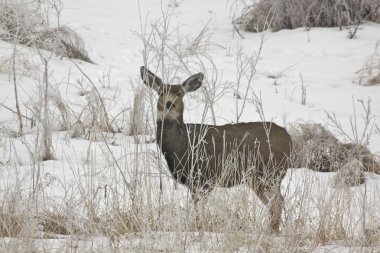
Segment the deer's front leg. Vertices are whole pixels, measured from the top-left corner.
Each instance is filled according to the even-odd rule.
[[[199,188],[197,187],[195,187],[191,189],[191,196],[194,203],[195,208],[197,208],[199,202],[207,199],[207,197],[212,190],[212,187],[208,186],[210,185],[206,185]]]

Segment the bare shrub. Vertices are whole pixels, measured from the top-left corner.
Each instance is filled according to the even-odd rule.
[[[42,11],[40,6],[36,1],[28,2],[23,2],[12,1],[0,4],[0,39],[11,43],[15,42],[28,46],[51,51],[57,55],[63,57],[78,59],[91,63],[93,63],[89,57],[87,52],[84,47],[84,42],[76,32],[69,28],[64,26],[60,26],[55,28],[49,27],[48,23],[45,16],[41,15]]]
[[[111,126],[108,122],[108,111],[104,107],[104,98],[94,91],[88,94],[87,94],[85,98],[87,102],[84,108],[82,121],[88,130],[88,134],[87,139],[98,140],[102,139],[100,136],[96,137],[99,133],[99,131],[114,132],[113,128]]]
[[[130,135],[134,137],[136,143],[139,143],[139,140],[138,135],[147,134],[148,132],[148,126],[149,120],[145,118],[147,114],[146,114],[144,102],[145,92],[140,86],[135,92],[135,95],[133,101],[133,106],[131,110],[130,109],[129,119],[129,123],[127,126],[127,132],[126,130],[127,135]]]
[[[379,174],[380,174],[380,165],[378,157],[371,153],[368,148],[363,145],[359,144],[351,143],[342,143],[341,145],[343,152],[348,155],[347,156],[348,160],[351,159],[359,161],[362,166],[364,171],[373,172]]]
[[[380,2],[372,0],[357,1],[355,0],[345,0],[341,1],[337,0],[330,1],[308,0],[303,1],[289,0],[262,0],[244,8],[241,16],[233,21],[236,25],[245,30],[256,32],[261,32],[269,27],[276,31],[283,29],[293,29],[299,27],[339,27],[360,24],[365,20],[376,22],[380,22]]]
[[[294,124],[290,130],[293,142],[293,162],[295,167],[306,167],[315,171],[328,172],[337,171],[351,162],[356,161],[363,165],[363,170],[373,172],[380,173],[380,165],[376,158],[364,145],[352,143],[342,143],[327,129],[320,124],[312,123],[307,123],[303,124]]]
[[[50,84],[55,80],[48,79],[48,85],[44,88],[49,87],[44,103],[47,103],[49,122],[49,128],[53,131],[67,131],[71,138],[84,138],[98,141],[103,139],[99,131],[115,133],[115,131],[121,131],[116,124],[116,120],[117,115],[111,118],[109,111],[111,107],[115,106],[116,102],[109,97],[108,94],[100,93],[99,90],[91,89],[87,81],[81,80],[77,80],[79,95],[72,98],[68,98],[61,93],[59,87],[60,84]],[[30,98],[27,108],[31,114],[34,121],[41,122],[45,119],[41,97],[37,95]]]
[[[246,56],[243,52],[242,48],[240,47],[237,52],[236,59],[236,83],[235,98],[236,96],[235,103],[236,119],[236,123],[238,123],[243,113],[247,103],[248,99],[248,95],[252,90],[252,85],[254,80],[255,74],[256,76],[257,65],[260,59],[260,55],[263,47],[264,39],[263,35],[260,42],[259,49],[250,56]],[[244,86],[244,83],[246,87],[244,87],[242,95],[240,94],[241,86]],[[240,107],[239,105],[239,100],[243,99]]]
[[[367,86],[377,85],[380,84],[380,42],[379,40],[376,44],[375,49],[372,55],[369,56],[365,62],[363,68],[356,72],[358,76],[355,81],[357,83],[360,85]]]
[[[31,34],[37,27],[41,27],[45,24],[45,20],[39,12],[34,3],[29,3],[14,1],[8,1],[0,4],[0,39],[11,43],[15,40],[22,44],[27,46],[31,46]]]
[[[338,145],[338,140],[325,128],[322,125],[313,123],[307,123],[303,124],[296,124],[291,127],[290,132],[293,142],[293,162],[295,167],[307,167],[313,170],[326,172],[331,171],[335,171],[342,166],[343,162],[336,152]]]
[[[50,94],[50,99],[53,105],[57,108],[59,112],[58,121],[58,130],[63,131],[70,131],[73,125],[73,115],[75,115],[73,111],[70,107],[67,101],[65,101],[59,92],[58,88],[54,94]]]
[[[37,38],[33,44],[39,48],[54,52],[58,56],[76,59],[82,60],[91,63],[93,63],[84,47],[84,43],[81,37],[74,31],[68,27],[63,26],[56,28],[45,28],[42,32],[38,34]]]

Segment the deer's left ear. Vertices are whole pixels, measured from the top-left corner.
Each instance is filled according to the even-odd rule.
[[[158,91],[163,84],[161,79],[146,68],[147,67],[141,66],[140,69],[140,74],[144,84],[153,89],[156,91]]]
[[[202,82],[204,78],[204,74],[203,73],[199,73],[190,77],[185,81],[182,84],[183,87],[186,92],[191,92],[197,90],[202,84]]]

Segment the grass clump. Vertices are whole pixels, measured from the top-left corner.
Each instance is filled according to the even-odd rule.
[[[91,63],[93,63],[84,47],[84,43],[80,36],[74,31],[66,26],[50,27],[47,19],[45,15],[42,15],[43,11],[37,1],[26,2],[22,1],[8,1],[10,2],[0,3],[0,39],[10,43],[14,43],[45,50],[53,52],[58,56],[82,60]]]
[[[291,131],[293,142],[293,161],[295,167],[306,167],[313,170],[323,172],[333,172],[345,168],[349,168],[350,171],[357,171],[352,169],[353,165],[360,165],[363,171],[374,172],[380,174],[380,165],[376,157],[364,145],[355,143],[342,143],[326,128],[320,124],[312,123],[294,124]]]

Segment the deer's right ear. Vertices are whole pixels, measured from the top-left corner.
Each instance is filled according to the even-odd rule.
[[[150,71],[144,66],[141,66],[140,69],[140,74],[143,81],[148,87],[152,88],[156,91],[158,91],[162,85],[162,80]]]
[[[197,90],[202,84],[204,78],[204,74],[203,73],[199,73],[190,77],[185,81],[182,84],[182,85],[186,92],[191,92]]]

